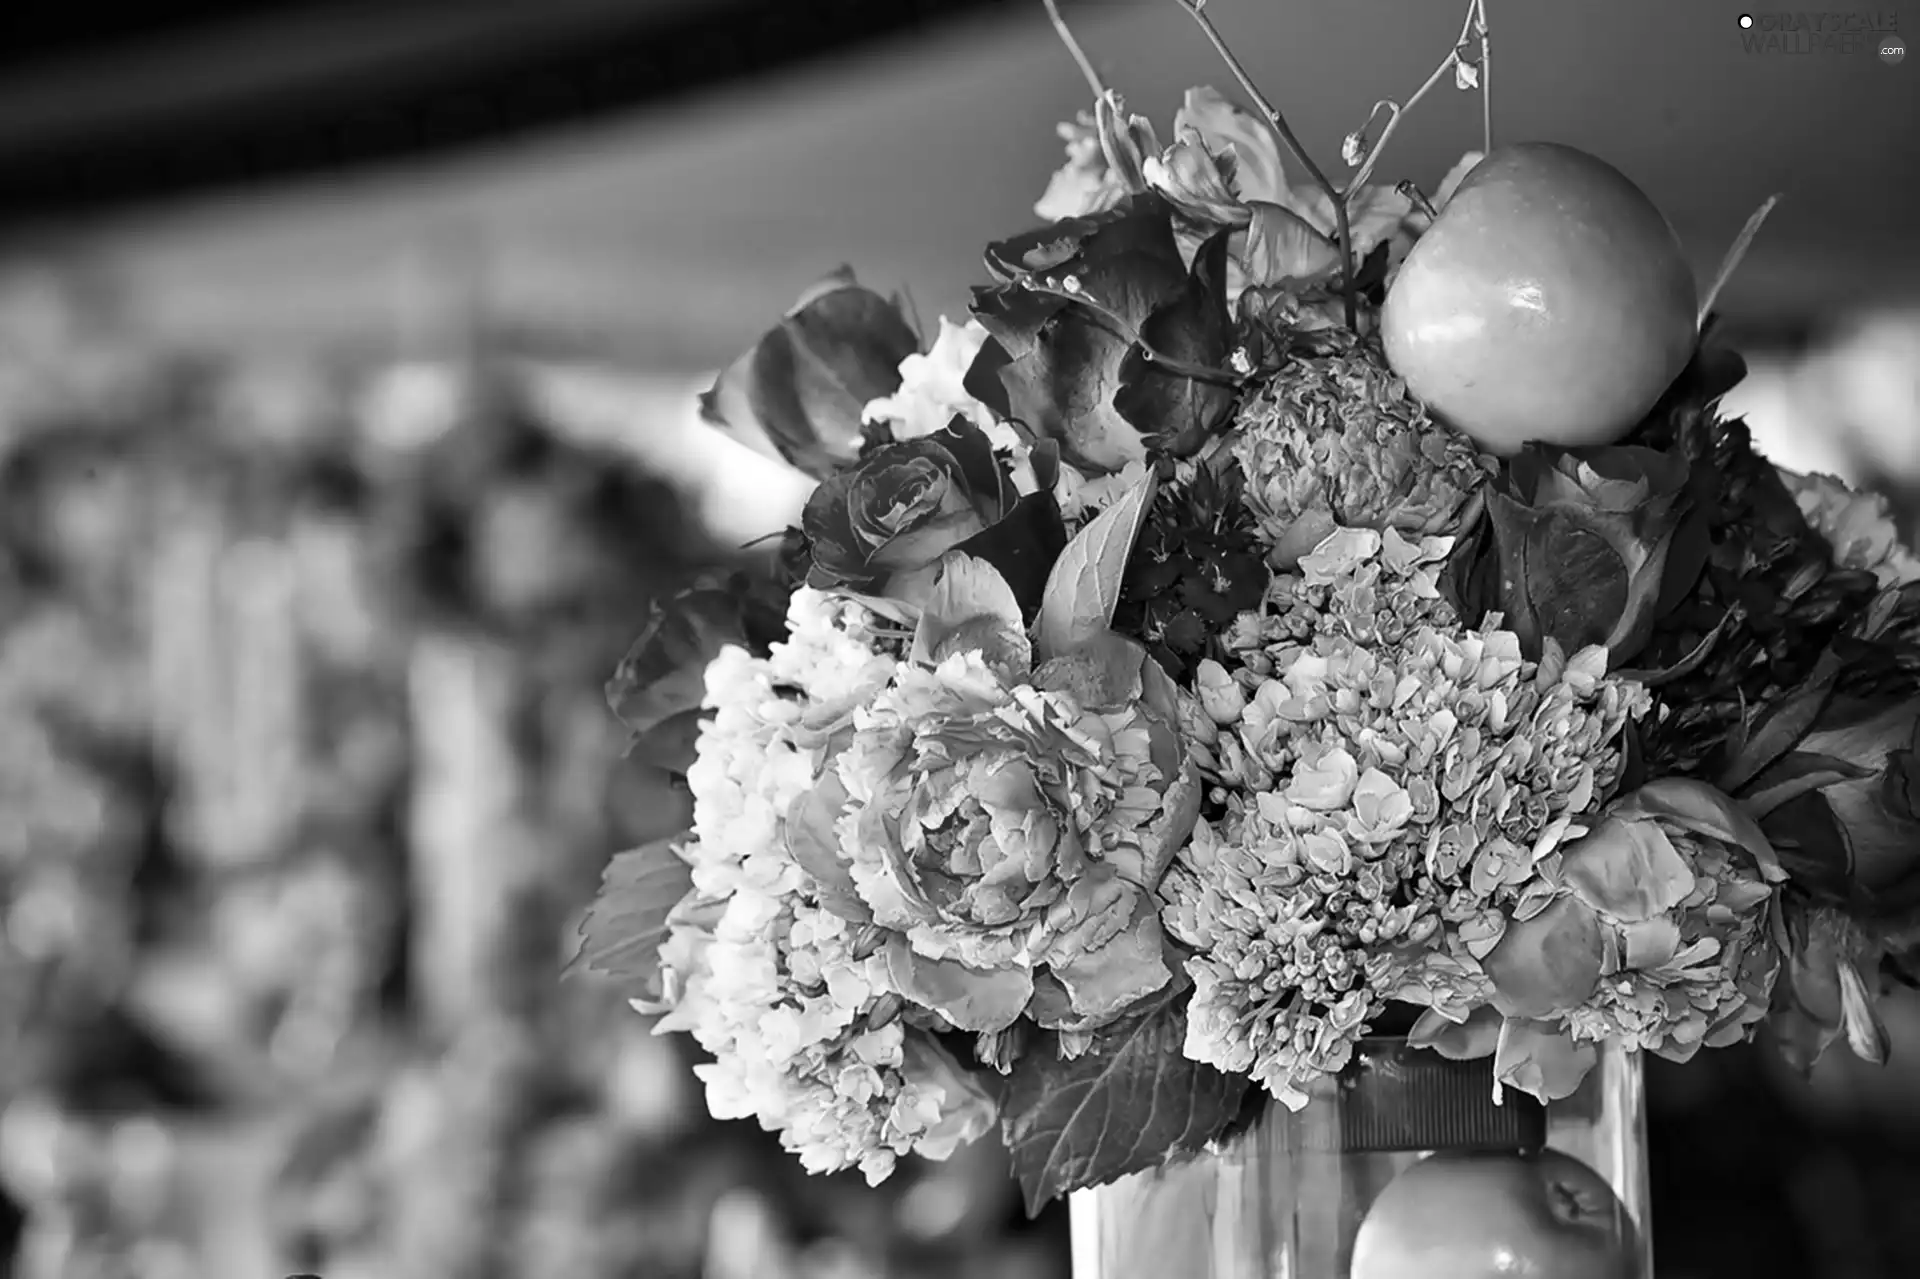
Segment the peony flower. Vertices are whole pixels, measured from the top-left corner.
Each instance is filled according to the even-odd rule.
[[[1500,604],[1532,653],[1550,636],[1565,649],[1604,643],[1616,662],[1630,660],[1645,646],[1659,617],[1690,585],[1703,566],[1709,532],[1696,516],[1690,491],[1691,467],[1685,456],[1633,445],[1562,450],[1529,444],[1488,491],[1488,508],[1500,564]]]
[[[856,284],[852,272],[844,268],[806,292],[782,320],[728,367],[700,401],[701,417],[767,456],[784,460],[817,479],[825,479],[857,458],[862,440],[862,414],[866,404],[899,388],[901,361],[918,350],[918,339],[895,304]]]
[[[827,798],[813,809],[831,828],[854,892],[875,923],[893,933],[884,952],[891,980],[904,994],[964,1030],[998,1032],[1026,1014],[1050,1028],[1091,1031],[1169,981],[1153,890],[1195,820],[1199,792],[1180,741],[1175,687],[1137,644],[1113,635],[1033,669],[1011,591],[982,562],[955,555],[919,624],[914,655],[856,715],[834,768],[815,788]]]
[[[1874,573],[1883,588],[1900,586],[1920,579],[1920,558],[1909,548],[1889,500],[1881,493],[1856,491],[1834,476],[1802,475],[1781,471],[1782,479],[1794,496],[1809,525],[1831,545],[1837,567]]]
[[[1015,487],[1008,464],[995,456],[990,439],[968,421],[960,418],[934,434],[879,447],[849,469],[824,481],[808,500],[801,521],[811,560],[808,583],[817,589],[844,588],[919,604],[931,592],[941,558],[958,547],[986,555],[1015,585],[1023,605],[1034,606],[1051,565],[1065,544],[1065,530],[1050,489],[1023,497]]]
[[[1292,563],[1338,526],[1375,529],[1394,528],[1409,534],[1463,534],[1479,515],[1482,488],[1495,468],[1466,438],[1436,423],[1375,354],[1357,347],[1341,354],[1295,360],[1239,411],[1232,446],[1245,477],[1243,500],[1282,563]]]
[[[1767,839],[1731,799],[1701,783],[1670,779],[1654,782],[1614,803],[1584,832],[1539,860],[1538,874],[1551,893],[1502,914],[1498,939],[1482,960],[1495,1013],[1527,1027],[1528,1042],[1557,1034],[1575,1043],[1611,1039],[1682,1062],[1702,1048],[1726,1046],[1750,1038],[1767,1011],[1779,959],[1768,925],[1775,884],[1785,877]],[[1555,1072],[1547,1099],[1568,1095],[1582,1072]],[[1506,1084],[1528,1088],[1527,1071],[1516,1065],[1497,1076]],[[1534,1063],[1546,1049],[1537,1047],[1525,1057]],[[1423,1036],[1437,1030],[1430,1017]]]

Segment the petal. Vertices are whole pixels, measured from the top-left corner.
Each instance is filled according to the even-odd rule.
[[[1310,281],[1324,277],[1339,265],[1338,246],[1293,210],[1277,204],[1258,201],[1251,205],[1252,215],[1243,256],[1250,286],[1263,287],[1290,281]]]
[[[1110,1022],[1139,1000],[1164,988],[1173,976],[1165,963],[1163,936],[1154,899],[1136,890],[1131,893],[1133,911],[1128,924],[1100,945],[1077,949],[1056,948],[1049,956],[1049,971],[1064,989],[1081,1027],[1093,1028]]]
[[[1616,813],[1627,818],[1650,814],[1664,817],[1694,834],[1705,835],[1743,849],[1753,857],[1764,879],[1776,884],[1787,878],[1770,841],[1752,817],[1724,792],[1700,782],[1677,778],[1666,778],[1645,784],[1615,808]]]
[[[1592,1043],[1577,1043],[1564,1033],[1542,1022],[1508,1019],[1501,1028],[1495,1054],[1495,1076],[1498,1084],[1513,1087],[1545,1103],[1569,1098],[1578,1088],[1597,1061],[1597,1049]]]
[[[812,789],[795,800],[786,817],[785,837],[789,853],[812,878],[819,904],[842,918],[857,923],[871,922],[873,913],[858,893],[850,868],[843,858],[834,825],[849,801],[847,791],[836,771],[829,768]]]
[[[1591,996],[1603,973],[1603,931],[1592,909],[1575,897],[1563,895],[1531,919],[1511,921],[1504,936],[1481,964],[1494,987],[1496,1005],[1513,1016],[1538,1017],[1575,1009]]]
[[[1233,192],[1242,203],[1286,201],[1289,191],[1277,139],[1271,130],[1257,118],[1210,87],[1189,88],[1174,119],[1176,134],[1190,129],[1204,139],[1207,149],[1217,155],[1230,152],[1234,158]]]
[[[1561,880],[1574,896],[1601,914],[1630,924],[1651,920],[1679,906],[1696,888],[1696,877],[1664,831],[1653,821],[1631,821],[1612,816],[1603,819],[1590,833],[1562,849]]]
[[[939,1014],[960,1030],[997,1031],[1012,1025],[1024,1012],[1033,994],[1032,974],[1023,968],[1009,967],[991,971],[970,967],[955,960],[935,960],[916,953],[902,934],[890,936],[885,952],[889,980],[903,996]]]
[[[1624,968],[1644,970],[1660,968],[1675,959],[1681,942],[1680,926],[1669,917],[1662,917],[1631,924],[1621,930],[1623,953],[1621,963]]]
[[[1465,1022],[1455,1022],[1433,1009],[1424,1010],[1409,1033],[1408,1040],[1411,1045],[1430,1049],[1443,1058],[1457,1061],[1472,1060],[1488,1056],[1496,1051],[1504,1019],[1500,1013],[1489,1005],[1483,1005],[1473,1010]]]

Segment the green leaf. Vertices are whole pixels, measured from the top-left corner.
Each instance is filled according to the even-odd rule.
[[[1797,745],[1812,728],[1832,699],[1841,667],[1832,652],[1823,653],[1813,673],[1801,691],[1784,699],[1762,715],[1716,785],[1722,790],[1735,794],[1762,771]]]
[[[1109,629],[1119,598],[1128,562],[1152,504],[1158,478],[1151,469],[1089,524],[1066,546],[1050,573],[1035,628],[1035,651],[1041,660],[1063,655]]]
[[[607,868],[600,888],[579,926],[581,944],[566,972],[593,971],[642,990],[649,998],[658,996],[660,971],[659,949],[668,936],[668,916],[693,888],[691,870],[676,850],[683,836],[673,836],[615,854]]]
[[[1757,819],[1763,818],[1782,805],[1802,795],[1837,783],[1871,776],[1873,771],[1827,755],[1806,751],[1794,751],[1777,761],[1751,781],[1742,798],[1742,806]]]
[[[979,651],[990,665],[1023,675],[1031,668],[1032,653],[1018,599],[1005,578],[987,560],[956,551],[942,557],[940,575],[924,607],[913,638],[912,660],[933,666],[956,652]]]
[[[1168,993],[1155,998],[1137,1014],[1096,1034],[1089,1050],[1070,1061],[1038,1048],[1019,1058],[1008,1078],[1002,1105],[1002,1130],[1030,1215],[1058,1196],[1161,1165],[1174,1156],[1197,1153],[1235,1118],[1250,1081],[1187,1059],[1183,1054],[1185,1015],[1182,1000]]]

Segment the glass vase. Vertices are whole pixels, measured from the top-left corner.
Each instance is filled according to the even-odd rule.
[[[1575,1279],[1651,1279],[1643,1077],[1639,1055],[1603,1045],[1596,1065],[1574,1096],[1546,1107],[1510,1088],[1495,1102],[1491,1058],[1455,1063],[1390,1036],[1364,1040],[1351,1067],[1322,1087],[1299,1113],[1271,1103],[1252,1125],[1221,1140],[1213,1151],[1071,1196],[1073,1279],[1476,1279],[1537,1272]]]

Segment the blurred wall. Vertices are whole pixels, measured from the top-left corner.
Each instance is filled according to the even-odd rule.
[[[173,331],[249,343],[354,331],[392,319],[410,270],[450,237],[478,245],[495,299],[516,310],[597,333],[653,368],[693,371],[720,364],[813,278],[847,261],[878,286],[907,288],[925,319],[962,308],[985,242],[1031,223],[1031,206],[1060,157],[1051,125],[1085,105],[1086,91],[1035,2],[1028,12],[942,32],[684,106],[487,153],[141,215],[80,237],[119,260],[154,318]],[[1706,275],[1753,206],[1775,190],[1786,196],[1724,301],[1730,311],[1767,322],[1798,322],[1854,303],[1920,294],[1920,249],[1909,232],[1920,187],[1920,62],[1885,65],[1871,55],[1748,53],[1734,0],[1626,0],[1603,6],[1576,0],[1496,1],[1493,89],[1498,137],[1560,139],[1598,152],[1629,172],[1668,212]],[[1458,6],[1430,0],[1216,0],[1208,10],[1316,155],[1330,162],[1377,96],[1410,94],[1459,32]],[[1185,86],[1230,80],[1174,0],[1068,4],[1066,10],[1109,81],[1163,125]],[[1479,135],[1477,102],[1442,86],[1399,133],[1379,176],[1432,182]]]

